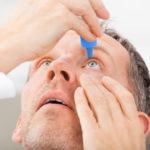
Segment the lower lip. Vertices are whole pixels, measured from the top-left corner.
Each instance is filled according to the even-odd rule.
[[[72,111],[70,108],[64,105],[58,104],[52,104],[50,103],[48,104],[43,105],[40,109],[43,108],[47,109],[51,109],[55,108],[56,110],[56,108],[61,109],[59,108],[68,109]]]

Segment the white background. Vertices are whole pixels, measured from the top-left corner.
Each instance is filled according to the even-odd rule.
[[[148,0],[105,0],[104,2],[107,7],[110,11],[111,15],[111,25],[116,28],[119,32],[131,41],[144,58],[148,66],[150,67],[150,28],[150,1]],[[9,74],[9,77],[15,82],[18,93],[16,98],[13,100],[8,100],[10,99],[0,101],[0,149],[7,150],[16,150],[22,149],[19,147],[14,145],[11,141],[11,135],[12,131],[15,126],[15,123],[20,110],[20,96],[19,94],[25,82],[28,69],[28,64],[23,64]],[[3,24],[8,20],[8,16],[10,16],[13,12],[16,5],[16,3],[20,0],[0,0],[0,23]]]

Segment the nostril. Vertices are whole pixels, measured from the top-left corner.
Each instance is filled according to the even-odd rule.
[[[55,74],[52,70],[49,74],[50,79],[52,80],[54,78]]]
[[[67,82],[68,80],[69,82],[70,78],[67,72],[65,71],[61,71],[61,73]]]

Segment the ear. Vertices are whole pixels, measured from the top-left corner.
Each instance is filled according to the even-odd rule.
[[[146,114],[143,112],[139,112],[138,114],[141,124],[143,128],[143,131],[146,138],[150,132],[150,119],[147,114]]]
[[[17,122],[16,127],[13,133],[12,137],[12,141],[18,144],[21,144],[22,142],[21,133],[21,129],[22,125],[20,124],[22,124],[21,115],[20,115]]]

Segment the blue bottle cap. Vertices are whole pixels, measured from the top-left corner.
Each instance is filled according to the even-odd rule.
[[[97,44],[97,40],[90,42],[86,40],[81,37],[80,38],[81,46],[84,48],[86,48],[88,58],[91,58],[93,55],[93,49]]]

